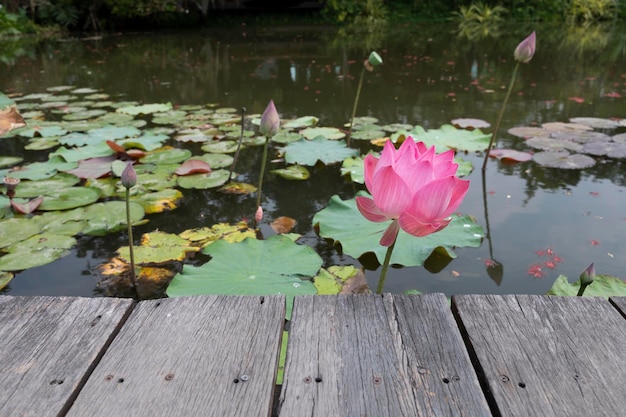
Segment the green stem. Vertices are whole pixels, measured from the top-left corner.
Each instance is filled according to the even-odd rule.
[[[257,198],[255,210],[260,206],[261,206],[262,186],[267,157],[268,151],[269,137],[266,136],[266,141],[264,147],[260,173],[258,185],[257,190]]]
[[[231,181],[232,177],[237,161],[240,152],[244,134],[244,128],[245,116],[246,108],[242,106],[241,111],[241,125],[240,136],[237,148],[234,157],[233,162],[231,165],[227,182],[228,183]]]
[[[396,240],[394,240],[393,244],[388,247],[386,253],[379,278],[376,294],[382,294],[386,277],[387,272],[389,265],[392,253],[395,246]]]
[[[350,124],[348,132],[347,140],[346,140],[348,147],[350,144],[350,140],[355,116],[362,87],[365,71],[365,67],[363,67],[360,77],[358,85],[355,99],[351,116],[350,120]]]
[[[485,171],[490,151],[496,138],[501,121],[512,90],[515,82],[516,74],[518,70],[520,62],[517,61],[515,66],[513,72],[504,101],[501,107],[490,141],[483,161],[482,170]]]
[[[126,214],[128,231],[129,245],[130,260],[131,268],[131,283],[135,290],[136,295],[139,300],[139,294],[135,272],[135,267],[133,245],[133,240],[132,225],[131,220],[129,199],[130,193],[130,189],[126,187]]]

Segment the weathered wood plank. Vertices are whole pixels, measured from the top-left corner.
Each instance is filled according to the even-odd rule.
[[[0,296],[0,417],[27,416],[60,416],[71,403],[115,334],[132,308],[133,301],[128,299],[59,297],[24,297]]]
[[[621,312],[622,316],[626,317],[626,297],[610,297],[610,302]]]
[[[606,299],[586,297],[558,297],[515,295],[507,296],[489,296],[464,295],[453,297],[453,311],[459,318],[482,369],[486,384],[502,416],[614,416],[626,416],[626,370],[624,364],[626,341],[626,322]]]
[[[285,374],[279,405],[279,417],[315,416],[326,417],[365,416],[377,417],[392,416],[491,416],[460,334],[444,296],[440,294],[413,296],[384,294],[380,295],[325,296],[296,296],[291,325]]]
[[[199,296],[141,302],[135,309],[86,384],[67,416],[130,416],[134,417],[179,416],[270,416],[274,385],[285,314],[285,296],[256,296],[240,297],[218,296]]]

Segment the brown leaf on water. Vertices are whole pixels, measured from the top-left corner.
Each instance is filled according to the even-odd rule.
[[[197,159],[188,159],[184,163],[175,170],[175,173],[180,176],[189,175],[197,173],[210,173],[211,171],[209,164],[204,161]]]
[[[3,135],[14,129],[26,126],[26,124],[23,118],[19,113],[15,107],[11,107],[4,110],[0,110],[0,135]]]
[[[282,216],[277,218],[272,222],[270,226],[276,233],[281,234],[288,233],[294,228],[297,223],[295,219],[286,216]]]
[[[359,269],[354,275],[348,278],[344,281],[343,286],[339,294],[362,294],[370,292],[366,279],[365,275],[362,270]]]
[[[18,203],[11,199],[11,205],[16,213],[23,214],[29,214],[33,212],[40,206],[43,201],[43,197],[40,196],[23,204]]]

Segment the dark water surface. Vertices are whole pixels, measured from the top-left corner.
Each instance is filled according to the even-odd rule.
[[[384,65],[367,75],[357,115],[375,116],[383,124],[402,122],[434,129],[458,117],[479,118],[495,123],[514,64],[511,54],[518,42],[535,28],[538,40],[537,52],[530,64],[522,65],[500,131],[497,147],[527,150],[522,140],[505,133],[511,127],[566,121],[572,117],[626,118],[626,26],[580,27],[526,25],[501,38],[473,41],[455,36],[453,25],[431,25],[396,28],[371,35],[343,36],[332,28],[300,27],[254,28],[242,25],[233,28],[190,32],[110,35],[94,39],[70,39],[40,43],[17,52],[16,47],[2,46],[0,90],[6,93],[37,93],[59,84],[94,88],[116,97],[148,103],[170,102],[174,105],[217,103],[221,106],[246,107],[249,113],[261,113],[269,100],[274,99],[282,118],[310,115],[320,117],[319,126],[341,126],[349,120],[362,60],[374,47],[384,59]],[[511,166],[490,159],[486,179],[488,220],[485,216],[480,170],[482,155],[465,155],[474,165],[470,191],[459,211],[473,215],[481,226],[490,225],[490,237],[479,248],[457,249],[458,258],[434,273],[422,267],[391,270],[385,290],[393,293],[415,288],[425,292],[464,293],[545,293],[559,273],[574,279],[593,261],[598,273],[626,277],[626,218],[624,188],[626,168],[622,159],[599,158],[595,167],[583,170],[563,170],[541,167],[532,161]],[[295,231],[304,235],[302,242],[314,247],[327,264],[359,264],[316,236],[310,221],[334,193],[350,199],[359,187],[339,175],[339,166],[313,168],[310,181],[290,182],[270,176],[264,188],[266,219],[289,215],[299,221]],[[100,238],[81,238],[71,255],[48,265],[18,273],[4,293],[19,295],[96,295],[112,293],[98,288],[97,266],[110,258],[118,247],[125,245],[125,234],[119,233]],[[150,223],[135,230],[136,235],[156,229],[172,232],[253,217],[255,196],[224,195],[211,190],[203,192],[186,192],[180,208],[166,214],[149,215]],[[256,184],[261,149],[246,149],[237,170],[245,174],[240,179]],[[553,269],[544,265],[542,278],[530,275],[528,269],[549,259],[537,251],[549,251],[563,259]],[[502,280],[489,277],[485,262],[492,258],[503,264]],[[23,151],[7,138],[0,141],[0,156]],[[26,152],[26,160],[45,159],[47,154]],[[366,272],[371,286],[375,286],[378,271]]]

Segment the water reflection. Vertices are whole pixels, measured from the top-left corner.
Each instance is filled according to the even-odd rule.
[[[626,92],[626,28],[615,24],[578,29],[570,26],[521,27],[499,37],[474,40],[458,37],[455,25],[424,25],[354,34],[339,33],[332,28],[239,28],[176,33],[113,35],[97,40],[70,39],[33,45],[0,45],[1,91],[29,93],[64,84],[93,88],[139,102],[171,102],[175,105],[215,103],[236,108],[246,107],[248,114],[261,113],[270,99],[274,99],[283,118],[310,115],[319,117],[321,126],[342,126],[348,121],[363,60],[373,48],[382,55],[385,64],[366,77],[357,115],[371,115],[385,123],[408,123],[434,129],[458,117],[473,117],[493,121],[497,116],[514,63],[511,54],[517,43],[533,29],[538,31],[538,48],[531,64],[521,67],[496,146],[527,151],[523,140],[504,133],[509,127],[567,120],[579,116],[623,118]],[[543,293],[560,272],[575,278],[593,260],[599,272],[623,276],[626,226],[622,205],[626,171],[623,160],[601,159],[594,168],[578,171],[548,169],[531,162],[509,166],[490,159],[484,184],[479,172],[471,173],[472,188],[460,211],[474,215],[487,230],[487,238],[482,248],[458,250],[458,258],[441,263],[430,258],[426,268],[393,269],[387,282],[391,291],[397,292],[412,288],[449,293],[487,292],[498,293]],[[333,193],[350,199],[360,187],[341,177],[337,166],[315,166],[310,181],[292,182],[270,175],[264,187],[267,219],[287,215],[299,221],[295,231],[304,235],[303,242],[314,247],[327,264],[356,262],[316,236],[310,223],[315,212],[325,207]],[[171,213],[150,216],[150,223],[136,230],[137,235],[157,228],[171,232],[254,216],[254,196],[223,195],[212,191],[187,191],[179,209]],[[54,268],[89,272],[125,243],[124,235],[111,235],[107,239],[81,238],[73,255],[45,269],[39,268],[18,274],[7,292],[53,294],[68,286],[60,281],[43,282],[39,275],[60,275]],[[535,250],[552,246],[566,260],[542,280],[529,277],[526,268],[536,260]],[[255,184],[260,163],[260,148],[245,148],[237,164],[240,180]],[[23,154],[24,140],[0,140],[0,155]],[[81,276],[81,290],[85,296],[95,289],[95,276]],[[470,154],[462,156],[479,168],[482,156]],[[507,271],[490,268],[484,261],[495,259]],[[42,153],[26,152],[28,161],[47,157]],[[376,282],[378,271],[367,271],[369,282]],[[364,152],[371,147],[366,143],[353,143]]]

